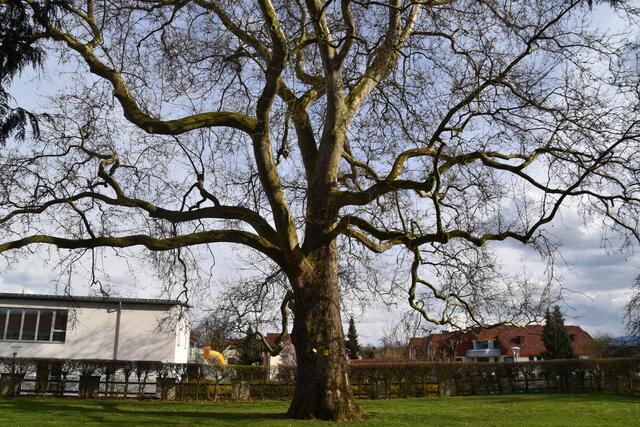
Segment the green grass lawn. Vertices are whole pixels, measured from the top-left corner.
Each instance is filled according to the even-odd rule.
[[[361,401],[361,405],[372,415],[367,421],[345,424],[368,426],[527,426],[640,426],[640,397],[633,397],[604,394],[528,394],[524,395],[508,395]],[[329,425],[318,421],[292,421],[282,417],[289,403],[284,401],[219,402],[180,402],[95,400],[91,401],[52,399],[18,398],[10,400],[0,400],[0,426],[66,426],[121,425],[136,426],[181,425],[236,426],[246,425],[270,426]]]

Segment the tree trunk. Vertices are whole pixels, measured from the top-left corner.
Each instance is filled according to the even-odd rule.
[[[293,278],[295,298],[294,311],[294,324],[292,332],[292,341],[295,347],[297,364],[294,396],[287,416],[299,419],[315,418],[325,420],[355,420],[364,418],[365,414],[356,403],[348,380],[348,368],[340,311],[336,247],[333,242],[315,250],[307,256],[303,264]]]

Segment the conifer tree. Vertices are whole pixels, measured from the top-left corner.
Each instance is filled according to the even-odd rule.
[[[60,9],[68,6],[67,0],[55,1],[36,2],[32,4],[33,11],[25,2],[17,1],[0,1],[0,145],[4,145],[9,137],[13,136],[20,140],[25,140],[27,125],[31,126],[32,136],[38,139],[40,135],[39,119],[49,120],[50,116],[46,114],[37,114],[14,104],[14,99],[8,91],[13,79],[29,68],[39,69],[44,66],[46,58],[46,51],[38,42],[46,32],[46,25],[59,23],[58,17]]]
[[[360,352],[360,348],[358,340],[358,337],[353,317],[351,317],[349,321],[349,326],[347,335],[348,341],[347,347],[348,357],[351,359],[357,359]]]
[[[242,354],[240,358],[241,364],[246,365],[250,365],[260,362],[260,344],[251,326],[248,327],[246,334],[242,347]]]
[[[555,305],[552,312],[547,309],[545,316],[545,324],[543,330],[543,340],[545,347],[544,359],[548,360],[553,359],[568,359],[574,357],[573,350],[571,346],[570,338],[565,327],[563,317],[559,307]]]

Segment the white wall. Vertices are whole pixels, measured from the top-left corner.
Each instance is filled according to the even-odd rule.
[[[270,355],[269,353],[265,353],[266,359],[266,365],[269,369],[268,373],[269,379],[275,379],[278,373],[278,369],[281,362],[281,356],[280,354],[275,356]]]
[[[69,303],[65,302],[9,299],[4,300],[0,298],[0,307],[68,309],[69,311],[65,343],[0,341],[0,357],[11,357],[15,351],[17,357],[92,359],[143,360],[177,363],[186,363],[189,343],[188,334],[188,327],[184,318],[176,325],[175,314],[169,306],[139,305],[129,305],[123,304],[120,313],[119,332],[116,337],[119,304],[89,303]],[[166,321],[163,327],[159,329],[162,320]]]
[[[187,321],[184,317],[175,325],[175,334],[173,342],[174,352],[174,363],[187,363],[189,355],[190,335],[190,329]]]

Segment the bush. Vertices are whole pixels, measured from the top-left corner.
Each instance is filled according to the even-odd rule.
[[[377,360],[359,361],[350,365],[350,379],[356,398],[380,398],[417,397],[435,395],[455,395],[547,391],[573,391],[588,390],[640,394],[640,358],[622,358],[618,359],[574,359],[531,362],[479,363],[444,362],[386,362]],[[157,362],[137,361],[45,359],[40,358],[26,359],[0,358],[0,374],[16,373],[25,377],[23,384],[31,382],[33,393],[52,395],[78,395],[79,376],[100,376],[101,395],[128,397],[168,396],[157,383],[175,384],[175,396],[179,399],[230,399],[237,398],[272,399],[291,398],[295,383],[295,366],[279,366],[276,374],[271,376],[268,368],[260,366],[232,365],[219,379],[209,379],[207,368],[196,364],[164,364]],[[156,393],[149,392],[149,388],[156,388]]]

